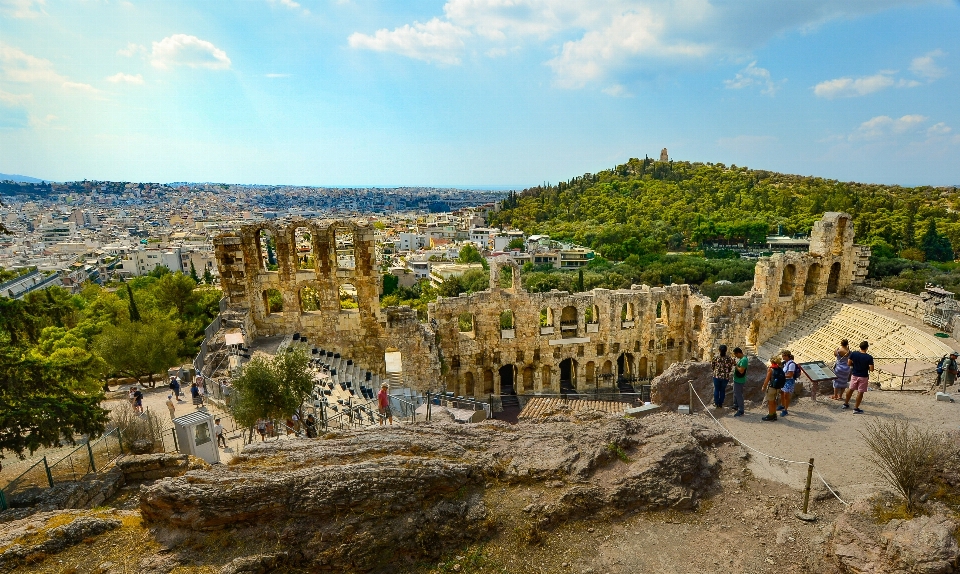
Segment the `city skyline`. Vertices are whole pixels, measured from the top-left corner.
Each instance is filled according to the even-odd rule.
[[[56,2],[52,0],[0,0],[0,171],[51,180],[184,181],[347,187],[402,186],[520,188],[607,169],[634,157],[657,157],[662,146],[676,159],[730,164],[837,179],[910,185],[951,185],[960,182],[960,114],[956,104],[960,4],[941,0],[902,0],[786,3],[652,0],[594,3],[547,0],[454,0],[391,7],[353,0],[259,0],[233,4]]]

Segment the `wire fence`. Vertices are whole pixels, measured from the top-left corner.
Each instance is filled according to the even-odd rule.
[[[113,429],[94,441],[83,443],[55,462],[51,463],[44,457],[38,461],[0,490],[0,510],[8,509],[12,498],[30,490],[50,488],[59,483],[77,481],[88,475],[105,469],[124,452],[122,434],[119,429]]]

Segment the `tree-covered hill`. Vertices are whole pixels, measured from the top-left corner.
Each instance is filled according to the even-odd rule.
[[[609,259],[622,260],[632,254],[641,255],[693,248],[705,241],[758,242],[782,225],[785,234],[807,233],[825,211],[845,211],[853,214],[858,243],[872,244],[876,250],[891,256],[911,248],[919,248],[932,219],[938,232],[947,237],[953,246],[960,246],[960,195],[956,188],[908,187],[842,182],[816,177],[791,175],[720,164],[632,159],[625,164],[596,174],[587,174],[556,185],[540,186],[512,195],[504,201],[501,212],[492,215],[491,224],[505,225],[592,247]]]

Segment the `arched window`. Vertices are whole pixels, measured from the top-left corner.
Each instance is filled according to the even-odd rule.
[[[276,289],[268,289],[263,292],[264,307],[265,309],[265,315],[269,315],[272,313],[279,313],[283,311],[283,298],[281,292]]]
[[[342,283],[339,288],[339,292],[340,310],[357,310],[359,306],[358,304],[357,291],[355,286],[349,283]]]
[[[553,313],[551,308],[547,307],[540,310],[539,318],[541,327],[550,327],[554,325]]]
[[[353,231],[347,228],[341,228],[335,229],[335,238],[338,267],[344,269],[351,269],[355,268],[355,239]]]
[[[259,258],[259,266],[262,271],[277,271],[278,265],[275,239],[272,233],[269,229],[264,228],[259,230],[256,235]]]
[[[560,320],[560,326],[563,337],[576,337],[578,329],[578,312],[576,307],[572,306],[567,306],[562,309]]]
[[[809,267],[804,289],[804,293],[807,295],[815,295],[818,291],[819,287],[821,266],[817,263],[814,263]]]
[[[695,305],[693,312],[693,330],[698,331],[702,328],[703,313],[701,305]]]
[[[309,286],[303,286],[300,291],[300,305],[302,313],[317,311],[320,309],[320,295],[316,290]]]
[[[514,323],[514,315],[512,310],[504,310],[500,315],[500,328],[503,330],[511,330],[515,328]]]
[[[838,292],[841,270],[841,266],[840,262],[835,262],[831,267],[830,273],[828,278],[827,293],[830,294],[835,294]]]
[[[796,271],[794,264],[789,264],[784,267],[781,282],[779,296],[784,297],[791,296],[794,291],[794,286]]]
[[[305,227],[297,227],[294,232],[295,255],[297,260],[297,269],[315,269],[315,257],[313,251],[313,246],[312,235],[309,229]]]

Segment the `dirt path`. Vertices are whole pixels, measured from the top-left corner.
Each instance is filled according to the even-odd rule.
[[[959,402],[937,402],[933,394],[871,390],[865,395],[862,405],[865,414],[856,415],[850,410],[841,410],[841,402],[821,395],[816,402],[804,397],[794,402],[787,417],[781,417],[775,422],[764,422],[759,419],[766,414],[766,407],[758,403],[748,404],[745,417],[733,417],[733,409],[710,409],[721,423],[739,439],[765,453],[791,460],[804,462],[813,456],[816,468],[831,485],[852,496],[861,488],[873,488],[878,482],[869,465],[862,457],[863,440],[858,431],[867,423],[878,418],[883,419],[899,416],[924,427],[943,431],[956,430],[960,421],[960,388],[951,387]],[[759,477],[778,481],[794,488],[801,488],[806,478],[806,465],[788,464],[754,455],[750,468]],[[709,418],[702,408],[698,405],[695,416]],[[711,397],[701,397],[706,403]]]

